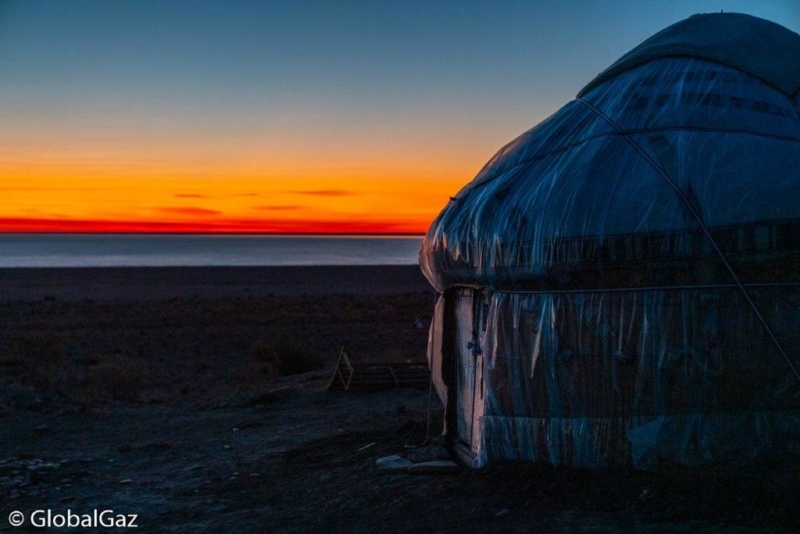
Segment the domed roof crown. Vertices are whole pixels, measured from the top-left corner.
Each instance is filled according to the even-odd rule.
[[[800,36],[784,27],[775,23],[748,15],[735,13],[716,13],[712,14],[698,14],[670,26],[652,36],[623,56],[589,83],[577,96],[581,97],[610,78],[651,60],[663,57],[691,57],[713,61],[744,71],[766,82],[792,97],[800,91]]]

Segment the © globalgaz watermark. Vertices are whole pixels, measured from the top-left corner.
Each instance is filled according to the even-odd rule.
[[[14,511],[9,514],[8,521],[12,527],[19,527],[26,524],[26,520],[30,526],[38,528],[138,528],[138,514],[124,514],[118,513],[113,510],[93,510],[89,513],[80,514],[68,509],[64,512],[55,512],[49,510],[34,510],[27,518],[23,512]]]

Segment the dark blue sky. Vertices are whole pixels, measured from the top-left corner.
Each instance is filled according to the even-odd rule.
[[[800,31],[800,4],[797,0],[631,1],[442,2],[162,1],[28,1],[3,1],[0,13],[0,103],[5,109],[78,107],[102,112],[106,106],[128,110],[202,112],[224,122],[230,111],[277,110],[304,104],[323,113],[352,114],[367,120],[421,113],[436,122],[474,116],[478,128],[487,114],[501,114],[511,134],[566,102],[595,74],[654,32],[693,13],[722,9],[752,13]]]

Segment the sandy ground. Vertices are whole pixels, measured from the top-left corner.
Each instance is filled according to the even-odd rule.
[[[157,268],[67,268],[59,269],[25,268],[0,269],[0,301],[38,301],[46,298],[73,301],[87,299],[97,301],[133,301],[176,298],[223,298],[316,295],[344,294],[362,296],[430,291],[430,287],[417,266],[300,266],[296,267],[216,267],[194,268],[169,267]]]
[[[0,531],[14,531],[7,518],[13,510],[89,513],[95,508],[136,515],[142,531],[193,532],[457,532],[518,531],[787,532],[800,530],[800,486],[795,482],[740,478],[676,477],[629,471],[582,471],[519,463],[496,463],[485,469],[433,475],[381,474],[374,464],[379,457],[408,451],[438,433],[442,410],[437,401],[432,402],[432,432],[427,432],[429,392],[401,389],[362,395],[327,393],[324,388],[341,342],[346,342],[355,360],[412,360],[424,358],[426,332],[412,326],[418,316],[427,324],[434,297],[416,268],[212,269],[18,270],[0,272],[0,440]],[[287,376],[279,358],[288,351],[312,370]]]

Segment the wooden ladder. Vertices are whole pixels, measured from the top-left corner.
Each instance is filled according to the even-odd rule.
[[[338,360],[332,376],[327,386],[328,391],[344,391],[349,392],[376,391],[399,387],[422,389],[428,389],[430,375],[427,363],[421,362],[394,362],[353,365],[348,356],[343,345],[340,351]]]

